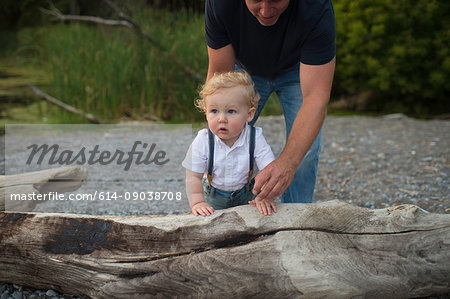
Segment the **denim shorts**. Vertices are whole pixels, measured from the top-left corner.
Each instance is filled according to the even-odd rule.
[[[254,183],[254,179],[252,179],[251,184],[247,184],[239,190],[235,191],[225,191],[212,187],[208,188],[206,180],[203,180],[204,194],[205,201],[209,204],[216,210],[224,209],[241,205],[246,205],[249,201],[253,200],[256,196],[252,194],[252,191]]]

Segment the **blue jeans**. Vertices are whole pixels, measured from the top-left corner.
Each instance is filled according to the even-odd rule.
[[[253,125],[256,121],[271,93],[275,92],[280,102],[283,112],[285,120],[287,132],[286,139],[289,136],[292,126],[303,101],[302,93],[300,85],[299,71],[300,63],[284,71],[275,78],[266,78],[258,76],[252,76],[256,89],[261,97],[254,119],[249,123]],[[282,195],[282,202],[287,203],[312,203],[317,173],[317,169],[319,158],[319,154],[321,147],[321,142],[322,128],[318,135],[297,169],[292,183]],[[237,65],[235,70],[241,70]]]
[[[212,187],[208,189],[207,183],[204,179],[203,181],[204,197],[206,202],[212,206],[215,210],[224,209],[236,206],[243,205],[247,205],[249,201],[253,200],[256,196],[252,194],[252,190],[254,183],[254,178],[251,183],[252,184],[247,184],[239,190],[235,191],[225,191]]]

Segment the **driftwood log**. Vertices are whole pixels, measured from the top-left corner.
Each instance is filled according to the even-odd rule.
[[[67,192],[77,190],[81,185],[87,176],[87,170],[81,167],[75,166],[67,167],[49,169],[21,174],[13,175],[4,175],[0,176],[0,211],[5,211],[5,200],[9,200],[6,205],[7,210],[14,211],[31,211],[37,204],[43,201],[30,200],[22,201],[10,201],[10,194],[45,194],[51,192]]]
[[[314,298],[406,298],[450,293],[450,215],[429,213],[413,205],[403,205],[387,209],[371,210],[354,206],[341,201],[330,201],[318,204],[280,204],[278,213],[271,216],[261,216],[254,207],[244,206],[216,212],[210,217],[196,217],[190,214],[163,216],[122,217],[56,214],[0,213],[0,281],[26,285],[38,288],[50,288],[64,293],[93,298],[201,297]]]

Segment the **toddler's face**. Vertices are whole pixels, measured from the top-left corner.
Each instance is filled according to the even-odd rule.
[[[210,130],[217,136],[227,145],[231,147],[238,138],[246,123],[252,120],[256,110],[255,108],[250,108],[247,100],[243,95],[244,87],[240,86],[221,89],[215,93],[206,97],[206,116]]]

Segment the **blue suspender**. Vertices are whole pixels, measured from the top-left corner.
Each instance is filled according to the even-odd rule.
[[[253,175],[254,161],[255,137],[255,128],[254,126],[250,126],[251,130],[250,133],[250,137],[249,156],[250,156],[249,173],[248,183],[250,186]]]
[[[214,136],[210,129],[208,129],[209,145],[209,154],[208,171],[207,175],[208,183],[208,188],[211,188],[211,183],[213,178],[213,174],[214,154]]]
[[[214,136],[212,132],[208,129],[209,151],[208,171],[207,175],[208,183],[208,188],[211,188],[211,184],[213,177],[214,154]],[[249,167],[248,183],[250,186],[253,175],[254,163],[255,136],[255,128],[254,126],[250,126],[250,135],[249,156],[250,156]]]

